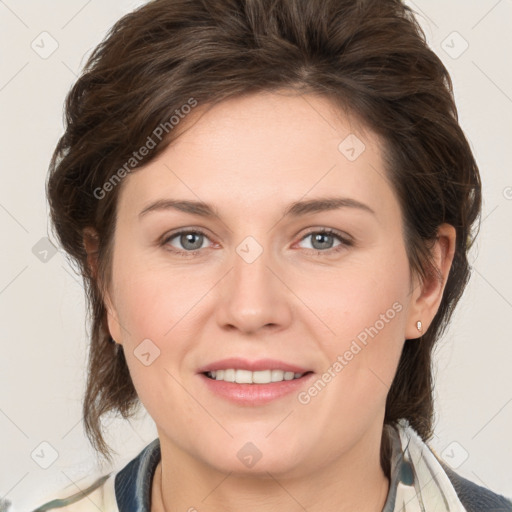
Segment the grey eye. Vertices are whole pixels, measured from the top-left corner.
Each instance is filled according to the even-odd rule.
[[[174,234],[168,238],[167,243],[173,247],[179,250],[189,251],[193,251],[198,250],[202,248],[206,238],[205,234],[195,231],[186,231]],[[178,241],[178,245],[176,245],[176,240]]]
[[[305,247],[310,249],[319,250],[326,250],[331,249],[335,246],[334,243],[335,239],[341,240],[339,236],[331,233],[320,231],[310,233],[303,238],[302,242],[309,239],[311,240],[310,247]],[[340,241],[337,245],[341,245]]]

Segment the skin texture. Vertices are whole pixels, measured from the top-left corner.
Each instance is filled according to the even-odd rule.
[[[327,99],[314,95],[284,93],[265,93],[227,100],[204,112],[199,106],[180,126],[189,128],[157,158],[124,179],[119,199],[113,249],[112,278],[106,298],[109,328],[114,340],[123,346],[130,372],[141,401],[156,423],[162,447],[162,460],[154,477],[152,510],[236,510],[381,511],[390,485],[380,465],[379,455],[386,396],[394,376],[405,339],[418,337],[416,322],[421,319],[425,333],[438,308],[445,285],[432,279],[421,284],[410,273],[403,237],[400,207],[386,176],[379,138],[334,108]],[[309,369],[320,377],[367,327],[374,326],[393,305],[400,310],[378,332],[308,404],[299,403],[296,392],[261,406],[237,405],[210,392],[196,371],[203,365],[229,357],[277,359]],[[368,205],[376,214],[349,207],[292,217],[282,215],[291,202],[335,196],[351,198]],[[207,202],[217,208],[220,218],[207,218],[171,209],[155,210],[139,215],[149,204],[169,198]],[[443,224],[434,252],[445,282],[454,255],[455,229]],[[200,250],[184,256],[172,250],[186,251],[189,246],[172,233],[184,228],[206,231]],[[349,134],[355,134],[366,146],[358,158],[351,162],[337,147]],[[250,264],[240,256],[236,248],[250,235],[264,251]],[[161,352],[147,367],[133,353],[145,338]],[[250,469],[236,455],[248,441],[261,451],[261,459]],[[351,246],[334,237],[319,245],[310,234],[329,227],[354,240]]]

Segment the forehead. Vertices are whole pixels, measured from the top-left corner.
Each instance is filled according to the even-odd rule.
[[[328,99],[312,94],[304,95],[267,92],[229,99],[208,108],[196,107],[178,126],[180,134],[159,156],[127,177],[124,183],[120,201],[130,206],[129,211],[141,211],[148,202],[169,197],[204,201],[215,204],[220,212],[235,213],[241,209],[259,215],[301,198],[340,195],[371,204],[374,210],[388,210],[397,206],[392,189],[387,179],[382,154],[382,140],[353,117],[349,118]]]

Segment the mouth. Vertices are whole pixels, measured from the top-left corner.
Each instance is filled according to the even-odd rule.
[[[243,369],[229,368],[228,369],[207,371],[203,373],[207,378],[214,380],[240,384],[267,384],[300,379],[304,376],[313,372],[310,371],[304,372],[295,372],[278,369],[269,369],[256,371],[252,371]]]
[[[255,361],[251,361],[239,358],[231,358],[212,363],[199,369],[198,373],[209,392],[238,405],[247,406],[255,406],[264,405],[287,396],[292,396],[300,391],[310,380],[315,373],[311,370],[281,361],[268,359]]]

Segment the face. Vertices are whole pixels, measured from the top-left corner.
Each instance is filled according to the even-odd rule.
[[[120,195],[113,246],[112,277],[108,301],[110,333],[122,345],[135,387],[144,406],[156,422],[162,445],[183,457],[225,471],[296,475],[361,453],[366,440],[381,433],[387,395],[410,323],[411,279],[402,233],[402,220],[398,202],[386,177],[379,138],[342,115],[328,100],[318,96],[264,93],[226,101],[185,121],[189,128],[156,159],[124,179]]]

